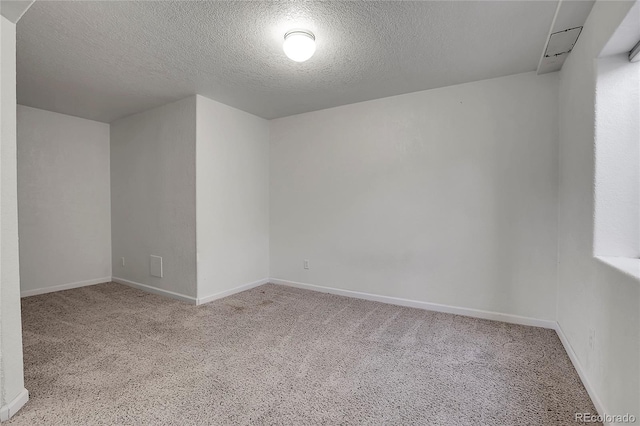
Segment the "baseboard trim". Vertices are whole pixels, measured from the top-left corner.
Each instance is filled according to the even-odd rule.
[[[599,415],[603,416],[608,413],[598,395],[588,379],[586,372],[579,361],[577,356],[563,330],[559,323],[556,323],[556,332],[565,350],[571,361],[581,380]]]
[[[551,320],[545,320],[495,312],[453,306],[380,295],[340,289],[279,279],[275,278],[271,278],[270,282],[274,284],[282,285],[355,298],[402,306],[471,317],[522,325],[532,326],[556,330],[556,322]]]
[[[121,284],[129,286],[146,292],[168,297],[186,302],[192,304],[197,304],[197,298],[189,296],[167,290],[161,289],[129,280],[117,277],[112,277],[111,281]]]
[[[199,305],[211,302],[234,294],[254,288],[258,286],[266,284],[270,282],[269,278],[265,278],[260,280],[249,283],[227,290],[208,296],[197,299],[196,304]]]
[[[55,292],[77,288],[110,282],[112,277],[108,276],[110,277],[105,277],[82,281],[58,285],[50,287],[45,287],[31,290],[21,291],[21,298]]]
[[[21,392],[10,402],[1,408],[0,409],[0,423],[8,420],[14,415],[28,402],[29,398],[29,393],[27,389],[23,388]]]

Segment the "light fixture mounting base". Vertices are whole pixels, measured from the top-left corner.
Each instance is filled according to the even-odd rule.
[[[300,29],[295,29],[287,31],[284,35],[284,39],[286,40],[289,35],[296,34],[302,34],[307,36],[313,40],[315,41],[315,37],[313,33],[311,31]]]

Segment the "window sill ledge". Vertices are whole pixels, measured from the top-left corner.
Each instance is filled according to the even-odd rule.
[[[640,282],[640,259],[636,258],[615,257],[603,256],[595,256],[595,258],[601,262],[610,266],[634,278]]]

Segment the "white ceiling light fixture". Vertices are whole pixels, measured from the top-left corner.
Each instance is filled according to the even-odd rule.
[[[290,59],[297,62],[303,62],[312,57],[316,50],[315,37],[313,33],[307,30],[296,29],[287,32],[284,36],[283,50]]]

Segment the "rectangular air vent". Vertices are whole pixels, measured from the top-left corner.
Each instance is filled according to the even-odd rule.
[[[163,270],[162,257],[158,256],[151,255],[150,258],[150,275],[155,277],[162,278],[163,276]]]

